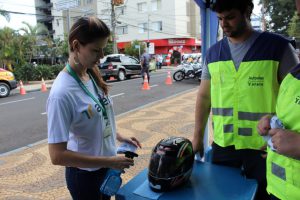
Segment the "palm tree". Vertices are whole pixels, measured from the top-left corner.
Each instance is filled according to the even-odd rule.
[[[16,35],[14,30],[10,28],[6,27],[2,28],[4,29],[0,29],[0,63],[3,65],[11,64],[13,62],[15,58],[15,48],[16,46],[14,45],[15,37]]]
[[[4,17],[5,17],[8,22],[10,21],[10,16],[9,12],[8,12],[4,10],[0,9],[0,15]]]
[[[41,43],[45,43],[43,40],[43,36],[45,35],[49,35],[49,32],[45,25],[39,23],[34,26],[33,26],[26,22],[22,22],[26,27],[21,28],[20,31],[24,31],[24,36],[26,41],[28,52],[28,62],[32,62],[31,61],[34,55],[38,55],[39,51],[39,46]]]

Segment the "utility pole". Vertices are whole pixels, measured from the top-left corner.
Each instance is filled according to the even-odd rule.
[[[147,51],[149,55],[149,48],[150,44],[149,46],[150,42],[149,40],[150,38],[150,8],[151,10],[150,2],[151,4],[150,0],[148,0],[147,5],[147,15],[148,19],[147,26],[147,43],[146,47],[147,45]]]
[[[115,9],[114,0],[111,0],[111,22],[112,32],[113,52],[115,54],[119,53],[118,52],[116,41],[116,22]]]

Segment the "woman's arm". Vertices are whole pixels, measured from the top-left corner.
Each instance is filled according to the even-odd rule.
[[[128,137],[124,137],[119,133],[117,131],[117,135],[116,137],[119,142],[127,142],[132,144],[136,146],[137,147],[142,148],[141,144],[135,137],[131,137],[127,138]]]
[[[76,152],[71,151],[67,149],[67,143],[56,143],[54,144],[50,144],[48,145],[51,162],[55,165],[70,166],[70,167],[91,168],[98,168],[96,167],[111,168],[121,170],[128,168],[133,165],[133,159],[127,158],[123,156],[103,157],[91,156]]]

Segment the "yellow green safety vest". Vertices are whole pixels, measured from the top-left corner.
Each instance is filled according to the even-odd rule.
[[[282,49],[286,48],[288,41],[277,35],[265,32],[264,31],[256,40],[243,59],[237,71],[232,60],[227,39],[223,39],[210,48],[206,60],[211,77],[211,107],[213,116],[214,142],[220,146],[224,147],[234,145],[236,149],[259,149],[266,143],[257,132],[257,123],[260,118],[267,114],[274,114],[279,85],[277,77],[278,65],[283,53]]]
[[[300,199],[300,160],[298,160],[281,155],[273,151],[268,148],[267,165],[267,191],[275,196],[280,199],[285,200],[296,200]],[[276,110],[277,116],[283,123],[286,129],[288,129],[300,133],[300,68],[299,64],[283,81],[280,88]]]

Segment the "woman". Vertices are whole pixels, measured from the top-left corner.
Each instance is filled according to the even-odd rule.
[[[69,46],[70,50],[68,63],[64,69],[59,74],[53,84],[47,103],[49,152],[51,160],[54,165],[59,165],[66,166],[66,178],[67,186],[73,199],[110,199],[110,197],[100,193],[99,189],[108,168],[123,170],[133,165],[133,160],[124,156],[116,156],[116,139],[121,142],[128,142],[138,147],[142,147],[139,142],[135,137],[126,138],[117,133],[113,108],[112,100],[108,94],[108,87],[101,77],[99,70],[97,66],[99,59],[103,57],[103,49],[106,45],[110,34],[108,27],[100,19],[93,17],[85,17],[79,19],[71,28],[69,36]]]

